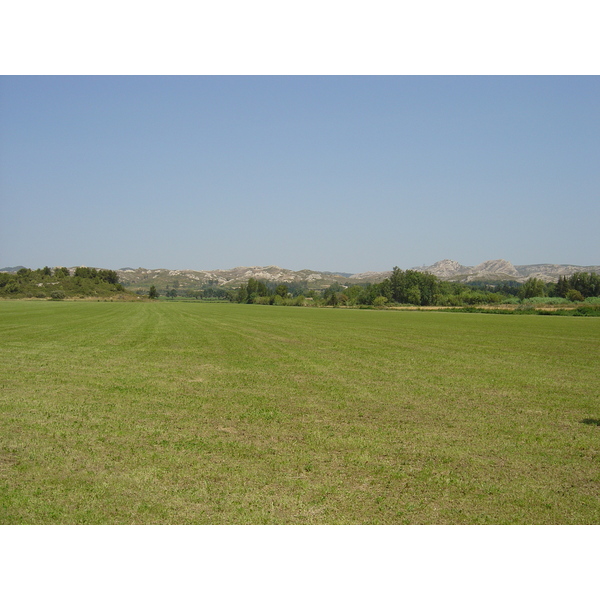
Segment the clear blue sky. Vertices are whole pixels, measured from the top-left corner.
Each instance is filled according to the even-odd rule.
[[[501,257],[517,264],[541,263],[600,264],[600,77],[435,77],[431,76],[269,77],[64,77],[0,77],[0,266],[74,266],[209,269],[256,265],[352,272],[414,267],[447,258],[469,265]]]

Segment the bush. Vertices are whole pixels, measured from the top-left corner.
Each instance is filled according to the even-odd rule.
[[[66,296],[65,292],[61,290],[54,290],[56,291],[52,291],[50,295],[52,301],[53,300],[63,300]]]
[[[600,309],[596,306],[581,306],[573,311],[573,316],[585,316],[600,317]]]
[[[521,300],[523,304],[537,304],[554,305],[569,304],[570,301],[568,299],[559,297],[533,297]]]
[[[377,296],[373,301],[373,306],[379,307],[383,306],[387,304],[388,300],[385,296]]]
[[[573,289],[569,289],[566,294],[566,298],[571,301],[574,302],[582,302],[584,299],[583,295],[577,290]]]

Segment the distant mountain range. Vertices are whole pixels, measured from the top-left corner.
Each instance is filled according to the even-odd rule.
[[[129,288],[147,289],[154,284],[159,290],[167,287],[192,288],[207,285],[236,287],[252,278],[275,283],[283,283],[308,282],[313,289],[319,289],[327,287],[335,282],[347,285],[353,275],[349,273],[336,273],[321,271],[306,270],[294,271],[274,266],[252,266],[248,267],[238,267],[226,270],[205,270],[201,271],[187,270],[149,269],[139,268],[135,269],[127,268],[118,270],[119,278],[122,284]],[[375,274],[373,281],[381,281],[386,275]]]
[[[118,271],[121,281],[125,286],[144,288],[154,285],[161,287],[174,284],[184,288],[188,287],[209,284],[235,287],[247,282],[251,278],[278,283],[308,282],[313,289],[322,289],[336,282],[345,285],[360,283],[377,283],[390,276],[391,271],[357,273],[359,274],[337,273],[309,270],[294,271],[275,266],[253,267],[238,267],[227,270],[197,271],[190,270],[144,269],[122,269]],[[503,281],[510,280],[524,283],[529,277],[536,277],[546,282],[555,281],[561,276],[568,276],[580,271],[600,273],[600,266],[587,266],[543,264],[513,266],[508,260],[488,260],[476,266],[465,266],[451,260],[442,260],[430,266],[414,267],[413,270],[432,273],[443,280],[466,282],[481,280],[494,281]]]
[[[238,267],[226,270],[173,270],[165,269],[125,268],[118,270],[119,278],[125,287],[137,289],[147,289],[154,284],[159,290],[168,287],[179,287],[183,289],[196,288],[205,285],[236,287],[252,278],[277,283],[286,283],[307,282],[313,289],[322,289],[336,282],[342,285],[351,285],[357,283],[377,283],[390,276],[391,271],[375,272],[367,272],[355,274],[308,270],[293,271],[275,266]],[[548,264],[515,265],[503,259],[486,261],[475,266],[465,266],[455,261],[446,259],[429,266],[414,267],[413,270],[432,273],[443,280],[463,282],[480,281],[511,281],[523,282],[533,276],[547,282],[556,281],[559,276],[569,276],[576,272],[594,272],[600,274],[600,266],[587,266]],[[15,272],[24,267],[7,267],[0,270],[6,272]]]
[[[481,280],[510,280],[523,282],[532,276],[547,282],[556,282],[560,276],[569,276],[577,272],[591,272],[600,273],[600,266],[584,266],[557,264],[514,265],[508,261],[502,259],[485,261],[476,266],[464,266],[453,260],[442,260],[428,267],[418,267],[413,270],[432,273],[443,280],[466,282]]]

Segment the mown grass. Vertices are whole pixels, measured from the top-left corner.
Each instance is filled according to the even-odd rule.
[[[555,523],[588,524],[600,522],[600,351],[600,320],[429,312],[324,310],[256,305],[184,303],[61,303],[16,301],[0,303],[0,523],[333,524]]]

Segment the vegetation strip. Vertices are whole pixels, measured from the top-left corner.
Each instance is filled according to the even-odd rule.
[[[421,307],[484,307],[492,304],[497,312],[506,312],[508,304],[531,314],[548,314],[548,306],[565,305],[552,314],[575,316],[600,316],[600,276],[596,273],[577,272],[568,277],[561,275],[556,283],[546,283],[532,276],[523,285],[513,281],[475,282],[468,285],[441,280],[431,273],[393,268],[390,276],[379,283],[367,283],[343,286],[336,282],[321,289],[313,289],[308,281],[299,281],[289,284],[268,282],[250,277],[247,282],[233,288],[215,285],[214,279],[196,289],[179,290],[179,281],[175,279],[162,290],[151,282],[147,290],[126,290],[115,271],[84,267],[44,269],[15,268],[16,272],[0,272],[0,299],[30,298],[60,300],[67,298],[94,299],[116,299],[121,301],[156,300],[162,297],[172,300],[183,297],[214,301],[227,301],[250,304],[290,306],[395,307],[407,305]]]

